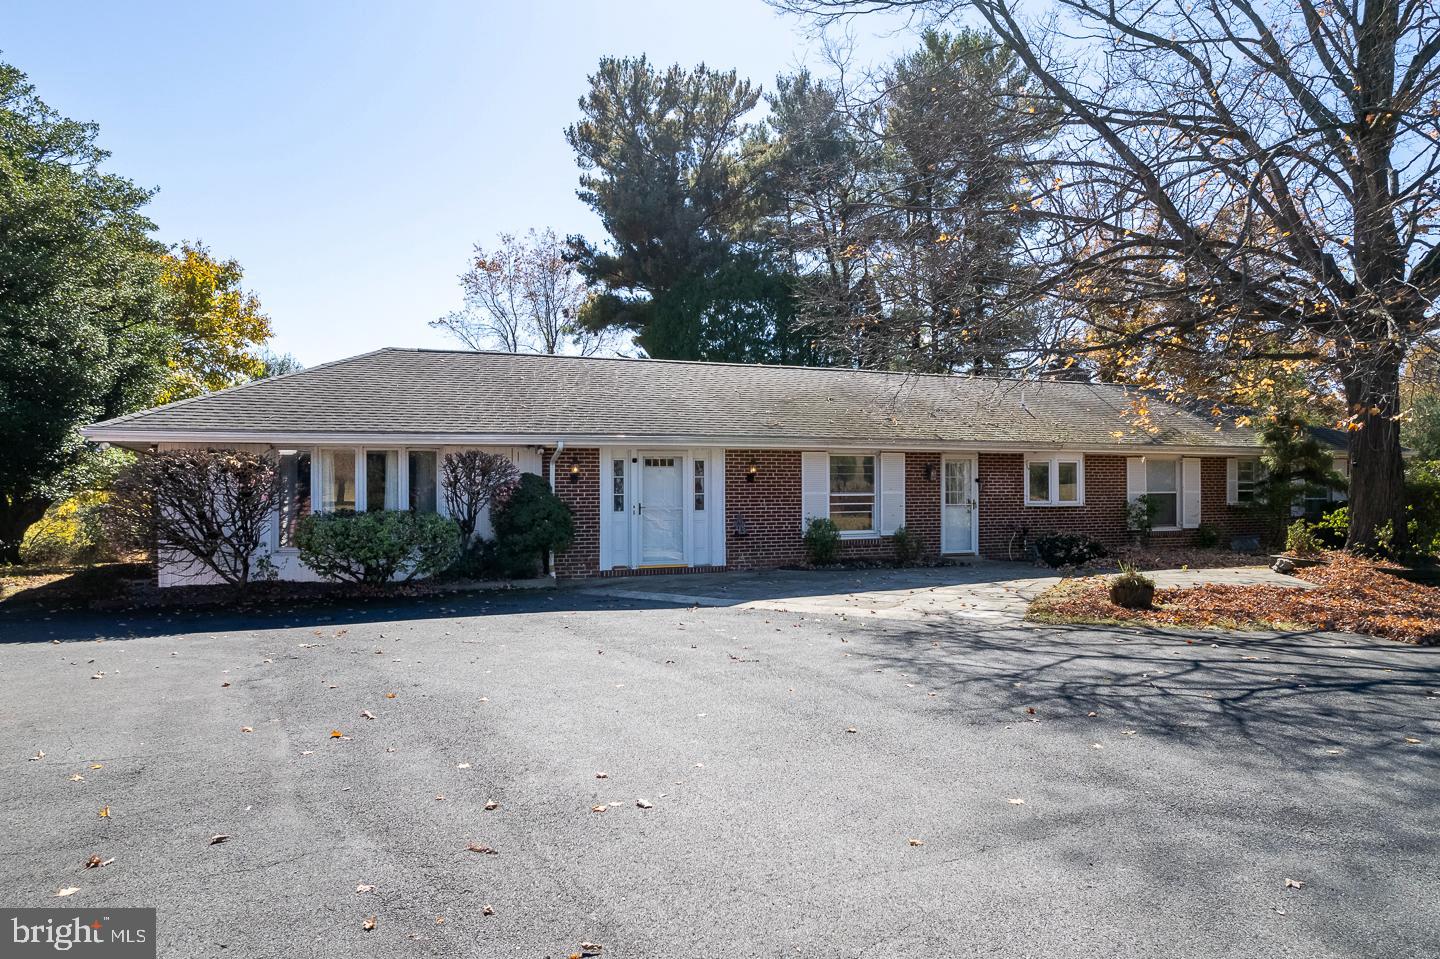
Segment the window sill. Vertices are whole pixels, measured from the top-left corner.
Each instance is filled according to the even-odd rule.
[[[876,531],[843,531],[838,534],[842,540],[857,540],[878,539],[882,538],[880,533]]]
[[[1024,504],[1026,508],[1075,508],[1084,506],[1083,500],[1065,502],[1031,501],[1027,500]]]

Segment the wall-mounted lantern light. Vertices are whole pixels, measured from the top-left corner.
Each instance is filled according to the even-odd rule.
[[[938,469],[936,465],[932,463],[925,465],[924,472],[924,477],[927,482],[934,482],[938,477]]]
[[[577,482],[580,476],[581,470],[577,463],[569,468],[569,479],[572,484]]]
[[[751,458],[746,470],[746,478],[747,482],[754,482],[758,474],[758,466],[755,460]]]

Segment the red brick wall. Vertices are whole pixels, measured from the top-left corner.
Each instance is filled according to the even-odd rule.
[[[1113,548],[1126,543],[1126,471],[1124,455],[1086,455],[1084,507],[1026,507],[1023,500],[1024,460],[1022,453],[978,453],[980,552],[986,557],[1007,559],[1009,541],[1017,526],[1026,526],[1029,538],[1046,531],[1087,533]],[[726,557],[728,569],[751,569],[803,564],[804,560],[801,524],[801,455],[799,451],[727,450],[725,460]],[[600,491],[599,450],[594,448],[566,448],[557,460],[557,494],[568,504],[574,517],[575,537],[571,547],[556,557],[556,572],[561,577],[593,576],[599,574]],[[931,452],[906,453],[906,527],[921,537],[926,555],[938,556],[941,536],[940,453]],[[1263,525],[1245,511],[1227,505],[1227,469],[1224,457],[1203,457],[1202,462],[1202,521],[1221,528],[1223,546],[1231,536],[1259,533]],[[892,537],[842,541],[841,554],[846,560],[893,560]],[[1193,541],[1194,530],[1153,533],[1153,543],[1179,545]],[[542,468],[547,478],[553,451],[546,451]],[[755,481],[746,481],[750,462],[758,466]],[[571,481],[570,466],[580,466],[578,477]],[[747,532],[742,537],[736,530],[741,519]],[[926,478],[926,468],[933,468],[933,478]]]
[[[725,467],[726,559],[728,568],[747,569],[801,564],[804,560],[801,491],[801,455],[800,451],[727,450]],[[939,453],[907,453],[906,458],[906,528],[922,537],[925,554],[938,555],[940,544]],[[891,560],[894,556],[893,537],[842,540],[841,555],[844,560]],[[752,460],[758,468],[753,482],[748,480],[748,468]],[[925,466],[934,465],[934,478],[926,480]],[[746,533],[737,533],[741,520]]]
[[[978,473],[981,483],[979,497],[980,551],[985,557],[1008,559],[1010,540],[1018,527],[1027,527],[1030,540],[1042,532],[1077,532],[1092,536],[1112,548],[1127,544],[1129,538],[1126,526],[1127,486],[1125,456],[1089,454],[1084,457],[1085,505],[1078,507],[1028,507],[1024,505],[1024,455],[1019,453],[979,453]],[[1258,533],[1261,525],[1246,511],[1227,505],[1227,466],[1225,457],[1203,457],[1201,461],[1202,483],[1201,521],[1221,529],[1223,547],[1232,536]],[[1158,545],[1184,545],[1193,542],[1195,530],[1152,533],[1152,542]]]
[[[575,533],[574,540],[568,549],[555,555],[555,570],[558,577],[574,577],[593,576],[599,573],[600,543],[600,491],[599,450],[595,448],[567,448],[561,451],[556,462],[556,493],[569,507],[572,513]],[[548,479],[553,450],[547,450],[542,459],[543,475]],[[579,466],[579,474],[572,478],[571,466]]]

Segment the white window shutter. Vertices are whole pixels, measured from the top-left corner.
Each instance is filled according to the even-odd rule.
[[[1182,527],[1189,529],[1197,528],[1201,522],[1202,489],[1201,478],[1201,459],[1193,457],[1182,458],[1182,475],[1181,479],[1182,493]]]
[[[880,531],[882,535],[891,535],[901,526],[905,525],[905,453],[887,452],[880,455]]]
[[[1238,458],[1227,458],[1227,504],[1232,505],[1239,505],[1238,477]]]
[[[1144,457],[1128,457],[1126,466],[1127,486],[1127,501],[1133,502],[1146,493],[1146,474]]]
[[[1332,458],[1332,464],[1335,472],[1348,479],[1348,456],[1341,455],[1337,455]],[[1330,490],[1330,500],[1333,502],[1346,502],[1348,499],[1348,490]]]
[[[813,518],[829,518],[829,458],[826,452],[803,452],[801,467],[802,493],[802,531]]]

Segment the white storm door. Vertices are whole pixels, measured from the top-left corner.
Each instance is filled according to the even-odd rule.
[[[640,566],[685,564],[683,457],[668,455],[642,455],[638,513]]]
[[[946,457],[942,461],[942,553],[972,553],[976,551],[977,511],[974,457]]]

